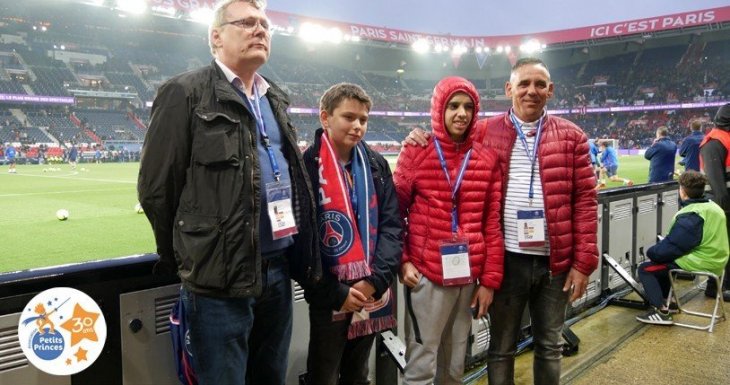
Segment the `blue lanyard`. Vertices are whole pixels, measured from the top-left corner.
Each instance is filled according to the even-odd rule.
[[[456,234],[458,226],[457,205],[456,197],[461,185],[472,152],[472,148],[468,150],[459,171],[455,184],[452,186],[451,180],[441,147],[439,141],[434,136],[434,142],[441,166],[446,178],[448,184],[452,191],[451,197],[452,205],[451,215],[452,217],[452,234]]]
[[[528,197],[531,201],[534,196],[534,170],[537,159],[537,155],[538,147],[541,136],[544,116],[539,119],[537,127],[537,131],[535,141],[533,147],[532,156],[530,153],[528,144],[526,140],[526,137],[522,129],[522,126],[517,120],[513,113],[510,113],[510,118],[522,143],[524,149],[531,164],[531,173]]]
[[[269,137],[267,134],[264,120],[262,116],[259,99],[260,97],[257,86],[254,81],[253,91],[254,89],[254,103],[251,103],[250,99],[244,94],[242,94],[243,99],[246,100],[251,109],[256,121],[256,125],[261,137],[263,144],[266,148],[274,175],[274,179],[278,182],[280,179],[281,173],[272,147],[271,146]]]

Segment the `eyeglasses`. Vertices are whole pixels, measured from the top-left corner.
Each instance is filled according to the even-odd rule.
[[[269,21],[265,19],[260,19],[252,17],[247,18],[226,22],[219,26],[224,26],[229,24],[234,25],[245,30],[246,31],[251,32],[255,30],[259,25],[265,31],[269,33],[270,29]]]

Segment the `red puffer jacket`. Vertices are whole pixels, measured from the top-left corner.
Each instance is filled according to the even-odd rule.
[[[538,151],[541,181],[544,194],[545,210],[550,248],[550,268],[553,276],[567,271],[572,267],[588,276],[596,269],[599,260],[596,243],[597,219],[597,198],[595,189],[595,177],[591,167],[587,137],[573,122],[551,115],[546,115]],[[511,154],[516,138],[516,132],[508,113],[480,121],[477,126],[477,133],[485,136],[481,141],[485,146],[497,151],[504,175],[509,171]],[[506,181],[504,187],[506,193]]]
[[[503,271],[504,243],[500,222],[502,194],[502,176],[497,154],[473,139],[477,136],[475,128],[479,104],[479,96],[473,85],[463,78],[449,77],[439,82],[434,90],[431,112],[433,132],[442,147],[452,183],[456,178],[468,149],[473,149],[457,198],[458,232],[459,237],[468,239],[471,271],[472,278],[477,279],[482,286],[498,289],[501,284]],[[439,248],[439,241],[451,239],[451,188],[442,170],[434,143],[433,138],[425,148],[417,146],[407,146],[402,149],[394,174],[394,178],[402,216],[407,219],[407,223],[402,262],[410,262],[433,283],[443,285],[443,273]],[[463,92],[469,95],[475,103],[475,112],[469,127],[466,140],[462,143],[454,143],[447,133],[444,121],[444,112],[448,101],[456,92]]]

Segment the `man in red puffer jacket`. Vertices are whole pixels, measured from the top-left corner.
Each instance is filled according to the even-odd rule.
[[[407,348],[404,384],[412,385],[431,384],[460,384],[464,371],[465,353],[471,325],[471,307],[476,317],[485,315],[502,280],[504,250],[502,233],[499,222],[502,187],[501,169],[495,152],[474,141],[480,99],[476,89],[468,80],[458,77],[447,77],[436,85],[432,98],[431,117],[434,136],[426,147],[405,147],[400,154],[394,177],[402,217],[407,219],[401,270],[401,279],[406,286],[406,303],[408,314],[406,321]]]
[[[536,384],[558,384],[560,379],[561,337],[566,305],[584,295],[589,275],[598,267],[597,233],[597,203],[594,174],[591,167],[587,137],[576,125],[566,120],[546,113],[545,106],[548,98],[552,97],[553,87],[548,70],[542,60],[529,58],[519,60],[513,67],[510,78],[505,87],[507,96],[512,98],[513,106],[511,112],[486,120],[483,139],[486,146],[498,151],[506,176],[503,220],[505,236],[505,276],[501,290],[497,292],[491,309],[492,331],[488,359],[490,385],[512,384],[514,380],[514,357],[524,306],[529,303],[534,341],[534,380]],[[530,239],[525,227],[539,234]]]
[[[506,95],[513,100],[510,112],[478,122],[477,129],[485,146],[496,151],[503,168],[503,227],[505,240],[504,277],[500,290],[496,291],[489,311],[491,318],[491,337],[488,355],[488,375],[490,385],[514,384],[514,360],[524,308],[529,304],[534,345],[534,380],[536,384],[560,384],[561,335],[567,303],[584,296],[589,276],[597,267],[599,262],[596,242],[597,222],[597,201],[594,175],[591,167],[587,137],[576,125],[565,119],[547,114],[545,106],[554,89],[547,67],[540,59],[524,58],[517,61],[505,86]],[[422,135],[411,133],[408,143],[423,144]]]

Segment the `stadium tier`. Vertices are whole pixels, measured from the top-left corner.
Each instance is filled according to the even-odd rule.
[[[171,75],[209,63],[205,27],[190,22],[156,17],[139,20],[119,17],[113,10],[102,7],[67,7],[61,4],[30,3],[26,4],[3,4],[0,31],[0,93],[7,95],[0,104],[0,140],[25,146],[70,144],[103,145],[117,141],[142,141],[155,89]],[[575,113],[571,117],[593,137],[616,138],[624,149],[648,146],[658,125],[668,125],[675,140],[684,136],[688,119],[706,119],[716,105],[730,97],[730,39],[723,26],[718,30],[677,32],[665,37],[637,37],[618,42],[548,49],[538,54],[550,67],[556,87],[549,109]],[[510,69],[510,57],[491,52],[481,64],[467,57],[455,62],[447,56],[421,57],[405,46],[354,43],[335,46],[315,46],[292,36],[274,35],[274,54],[260,72],[280,84],[289,94],[301,139],[307,141],[319,125],[316,112],[321,94],[332,84],[343,81],[361,84],[373,98],[373,110],[382,112],[371,122],[367,140],[375,142],[399,142],[413,125],[428,126],[431,89],[440,77],[453,74],[466,77],[479,87],[483,114],[507,110],[511,101],[504,96],[503,86]],[[647,106],[676,105],[695,108],[664,108],[652,112]],[[636,107],[639,111],[612,111],[618,107]],[[58,104],[47,103],[46,96],[58,97]]]

